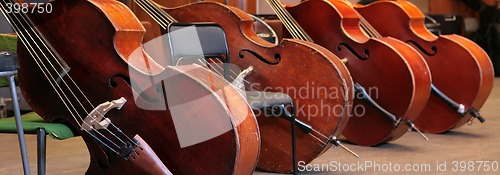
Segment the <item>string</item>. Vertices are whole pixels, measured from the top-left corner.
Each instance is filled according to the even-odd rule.
[[[163,28],[169,24],[167,24],[162,21],[167,20],[165,19],[160,19],[161,17],[161,15],[157,14],[156,13],[153,8],[153,10],[152,10],[147,7],[147,4],[144,4],[144,2],[139,0],[135,0],[135,1],[139,6],[141,8],[149,14],[150,14],[150,15],[153,19],[154,20]]]
[[[55,59],[55,60],[64,71],[64,72],[77,89],[87,102],[92,108],[96,108],[95,107],[90,101],[86,95],[85,95],[81,89],[63,67],[64,67],[60,61],[58,60],[60,59]],[[46,40],[43,36],[37,35],[36,35],[41,42],[47,49],[53,58],[57,58],[61,57],[56,53],[51,50],[56,50],[50,45],[46,46],[48,45],[45,44]],[[71,88],[67,85],[63,78],[59,75],[62,81],[77,100],[79,104],[80,104],[87,114],[88,116],[88,112],[85,107],[81,103],[73,92]],[[115,125],[111,122],[110,124],[118,131],[130,141],[133,141],[125,134]],[[104,128],[107,132],[111,134],[117,139],[124,144],[125,144],[125,142],[112,132],[106,128]],[[29,27],[35,34],[39,33],[39,31],[34,31],[37,28]],[[100,135],[104,137],[100,132],[94,129],[94,131],[98,132]],[[104,116],[103,114],[98,111],[97,112],[99,115]],[[24,17],[25,22],[29,24],[29,23]],[[86,125],[90,127],[89,123],[85,123]]]
[[[370,37],[379,38],[383,37],[382,36],[365,18],[361,15],[358,13],[359,18],[360,20],[360,24],[362,28],[366,32],[367,32]],[[346,0],[344,0],[345,3],[349,5],[352,9],[356,9],[355,8],[352,4],[352,3]]]
[[[267,1],[276,13],[285,26],[295,38],[301,39],[305,41],[313,42],[313,40],[312,40],[298,23],[285,8],[281,4],[278,0],[267,0]],[[369,24],[361,15],[357,15],[360,16],[361,28],[362,28],[372,37],[382,37],[381,34],[376,31],[374,27]],[[319,134],[326,139],[327,137],[318,132],[316,133]],[[320,139],[312,135],[310,136],[312,136],[318,140]],[[351,2],[347,2],[345,3],[349,3]],[[351,6],[353,9],[355,8]]]
[[[42,65],[38,62],[42,60],[37,60],[38,55],[29,43],[29,42],[21,31],[19,26],[15,23],[15,18],[19,20],[17,16],[12,17],[7,15],[2,11],[5,17],[6,16],[9,21],[13,21],[11,23],[16,31],[18,31],[18,34],[23,42],[22,42],[28,50],[30,54],[34,59],[35,57],[35,61],[47,79],[49,79],[47,73],[44,71],[48,71],[44,64],[43,65],[45,69],[42,69]],[[71,110],[63,99],[59,92],[54,86],[53,82],[49,81],[49,82],[56,92],[61,100],[62,100],[64,104],[71,114],[75,120],[79,125],[78,121]],[[5,10],[4,4],[0,4],[3,10],[4,10]],[[110,149],[114,151],[111,147]],[[106,145],[105,143],[105,146],[110,147]],[[52,76],[52,80],[54,80]],[[24,26],[20,26],[23,27],[24,29]],[[22,22],[21,21],[17,21],[20,22]],[[89,133],[89,134],[93,135],[90,133]]]
[[[161,9],[159,4],[155,3],[154,1],[148,0],[143,0],[148,4],[156,11],[161,14],[162,17],[167,19],[169,23],[177,22],[176,20],[162,9]]]
[[[161,9],[160,10],[159,5],[149,0],[135,0],[135,2],[153,18],[165,31],[169,24],[177,21],[171,16]],[[300,29],[292,29],[292,32],[297,36],[295,37],[307,41],[312,41],[308,35]],[[220,75],[225,75],[220,71],[225,70],[219,64],[215,63],[209,65],[215,65],[219,69],[210,69]],[[229,69],[230,73],[231,73],[230,78],[233,79],[239,75],[231,69]],[[312,129],[313,132],[317,134],[326,139],[329,138],[319,132],[318,130]],[[324,144],[328,144],[311,133],[309,133],[313,138]],[[243,79],[243,84],[239,84],[242,85],[247,84],[251,86],[251,82]],[[295,21],[292,17],[288,16],[286,21]],[[296,25],[288,24],[289,27],[294,26],[300,26]],[[205,63],[201,60],[198,61],[203,65]],[[281,12],[282,16],[287,16],[282,14]],[[243,90],[237,89],[241,91]],[[167,23],[163,22],[166,21]],[[241,82],[236,82],[239,83]]]
[[[379,38],[380,38],[383,36],[369,23],[363,16],[359,15],[361,23],[361,25],[365,31],[368,31],[366,32],[370,33],[370,37]]]
[[[227,64],[225,63],[219,62],[221,63],[211,63],[213,64],[207,63],[211,66],[217,67],[215,68],[209,69],[220,75],[223,75],[223,73],[218,70],[224,70],[220,64]],[[311,128],[311,131],[315,133],[321,137],[325,139],[329,140],[329,138],[317,130],[313,128]],[[328,141],[325,142],[311,133],[307,133],[315,139],[320,142],[324,145],[328,144]],[[231,77],[229,78],[234,79],[233,75],[236,76],[240,75],[231,69],[229,69],[230,73],[232,73]],[[240,85],[244,85],[246,82],[249,85],[251,85],[251,83],[244,79],[243,78],[243,82],[244,84],[240,84]],[[197,60],[203,65],[204,63],[201,59]],[[241,89],[235,88],[239,91],[243,91],[243,89]],[[262,91],[263,90],[257,89],[255,90],[260,91]],[[238,81],[237,83],[239,83]]]
[[[30,29],[31,29],[34,34],[36,38],[38,38],[40,42],[50,54],[53,58],[56,58],[60,56],[53,52],[51,51],[54,50],[52,46],[48,45],[47,47],[46,43],[45,45],[46,39],[37,34],[41,33],[33,27],[26,27]],[[76,96],[69,86],[67,84],[60,74],[58,74],[58,75],[61,80],[68,88],[73,96],[76,98]],[[58,59],[54,60],[57,62],[67,76],[67,72],[59,61]],[[80,88],[78,87],[71,77],[72,76],[68,76],[72,82],[79,90],[82,95],[84,95]],[[28,25],[32,22],[23,17],[20,18]],[[50,65],[53,69],[53,70],[57,72],[57,70],[51,62],[49,61]],[[26,38],[25,40],[29,47],[25,45],[28,48],[33,49],[31,45],[29,45],[29,40],[28,42]],[[50,73],[47,69],[45,65],[41,60],[39,60],[42,64],[43,67]],[[48,61],[48,56],[42,51],[41,52]],[[42,50],[39,45],[35,43],[36,47],[40,50]],[[53,81],[56,81],[52,75],[53,74],[50,75]],[[93,106],[88,99],[84,96],[87,100],[91,106]],[[21,26],[22,28],[27,30],[25,26]],[[18,18],[19,17],[13,16],[20,22]],[[35,38],[28,33],[27,33],[30,36],[28,37]],[[37,55],[36,56],[35,58],[39,58],[41,56]],[[57,87],[62,91],[59,85]],[[22,32],[19,32],[23,37]],[[83,106],[80,102],[78,103],[82,106]],[[85,112],[87,112],[85,108],[84,107]],[[67,97],[65,98],[69,101]],[[74,106],[72,106],[75,111]],[[18,26],[18,30],[20,30],[19,28]],[[48,81],[51,83],[53,82]],[[15,23],[14,24],[17,26]]]
[[[5,11],[6,11],[6,7],[2,4],[1,3],[3,11],[2,12],[9,20],[10,18],[11,23],[16,31],[18,31],[19,38],[25,42],[22,42],[25,47],[29,50],[30,55],[34,58],[36,63],[40,68],[44,74],[44,75],[48,80],[52,79],[53,80],[49,82],[54,89],[56,89],[56,86],[54,85],[52,81],[53,81],[56,82],[56,81],[45,65],[41,60],[36,59],[40,57],[36,51],[29,43],[29,41],[24,34],[21,29],[25,28],[27,28],[23,26],[19,27],[17,23],[14,21],[18,21],[19,25],[22,25],[20,19],[19,21],[19,17],[14,15],[15,16],[8,16]],[[63,99],[64,104],[68,109],[71,113],[75,120],[75,121],[79,122],[75,116],[72,112],[72,111],[69,107],[65,102]],[[40,49],[38,49],[44,57],[46,57],[45,53],[43,53],[41,48],[35,42],[35,45]],[[56,90],[57,95],[62,99],[63,98],[59,92],[60,91]],[[29,33],[25,33],[27,34],[29,38],[33,38]],[[46,70],[50,74],[50,78],[49,79],[49,75],[47,75]],[[63,94],[64,95],[67,100],[69,98],[68,97]],[[44,68],[46,69],[42,69],[42,65]],[[8,2],[2,1],[6,3]],[[28,32],[27,29],[26,32]]]
[[[281,3],[276,0],[267,0],[267,1],[276,13],[285,26],[287,28],[294,38],[299,39],[305,41],[314,42],[311,38],[291,15],[281,4]]]
[[[54,58],[58,55],[52,51],[53,49],[51,45],[45,45],[46,39],[39,35],[39,31],[33,27],[27,27],[23,26],[21,19],[29,26],[32,22],[24,16],[16,16],[16,13],[10,13],[14,16],[10,16],[5,12],[6,8],[4,4],[0,4],[3,10],[5,10],[1,12],[8,18],[15,29],[18,33],[23,44],[28,50],[30,54],[35,60],[38,66],[53,88],[76,122],[81,128],[81,125],[72,110],[68,105],[65,100],[67,100],[70,105],[76,113],[78,113],[74,106],[66,95],[63,91],[61,87],[53,84],[57,82],[54,77],[40,57],[34,48],[25,35],[33,39],[39,39],[39,42],[44,46],[46,51]],[[66,82],[57,71],[53,64],[49,61],[48,57],[43,51],[41,47],[35,41],[34,45],[38,48],[41,53],[50,64],[50,65],[59,77],[63,83],[69,90],[73,96],[80,105],[84,111],[88,114],[88,112],[83,105],[78,99],[74,93]],[[93,106],[85,95],[72,79],[70,75],[67,74],[67,72],[59,61],[60,60],[55,59],[64,72],[70,79],[91,106]],[[83,122],[90,127],[96,132],[109,141],[118,147],[118,146],[111,141],[96,130],[87,123]],[[31,35],[27,29],[31,29],[35,37],[31,36]],[[114,151],[114,150],[98,139],[102,143],[106,146]],[[23,33],[21,29],[26,29],[26,34]],[[120,138],[113,134],[117,139],[123,142]],[[108,132],[113,133],[106,128],[105,128]],[[92,135],[90,132],[86,131],[88,133]],[[63,94],[64,98],[60,95]],[[21,25],[19,28],[18,24]],[[5,3],[9,2],[3,1]],[[79,118],[83,121],[81,117]],[[52,79],[52,81],[49,80]]]
[[[136,3],[154,19],[164,30],[167,30],[169,24],[176,22],[177,22],[174,18],[161,9],[160,8],[158,4],[149,0],[135,0]],[[165,22],[166,20],[166,24]]]
[[[280,19],[283,21],[285,25],[293,36],[298,39],[302,40],[306,40],[306,39],[303,34],[301,34],[299,29],[297,29],[298,25],[295,25],[295,21],[286,14],[280,3],[272,0],[268,0],[268,2],[274,10]]]
[[[281,5],[275,3],[278,3],[272,0],[267,0],[268,3],[275,12],[280,19],[283,23],[285,27],[289,30],[290,34],[295,38],[303,40],[304,38],[300,34],[295,28],[296,26],[292,24],[293,22],[288,18],[286,16],[280,7]]]
[[[18,16],[17,16],[13,13],[14,17],[6,15],[7,14],[2,11],[2,12],[6,17],[12,21],[13,27],[18,31],[20,38],[20,39],[25,42],[22,42],[29,51],[31,56],[35,59],[35,61],[46,77],[48,79],[49,79],[47,73],[45,71],[49,72],[48,71],[47,67],[43,64],[42,60],[37,60],[39,56],[26,38],[25,34],[22,32],[21,28],[27,28],[24,26],[19,27],[17,24],[23,25],[20,23],[23,21],[20,21]],[[61,96],[60,93],[56,87],[55,89],[54,83],[49,80],[49,82],[65,105],[77,123],[81,126],[79,122],[76,118],[72,111]],[[55,82],[54,78],[51,73],[49,73],[53,81]],[[43,48],[41,48],[35,42],[35,44],[40,50]],[[0,4],[4,10],[5,10],[4,4]],[[62,91],[61,87],[57,86],[61,91]],[[43,56],[47,57],[42,51]],[[25,20],[27,19],[24,19],[28,24],[29,25],[28,21]],[[66,95],[66,98],[69,102],[69,100]],[[27,33],[30,37],[32,36],[28,33]],[[15,23],[17,19],[18,23]],[[47,46],[46,49],[50,49]],[[76,112],[76,108],[75,110],[73,105],[73,108]],[[23,16],[20,17],[23,18]],[[65,95],[64,92],[63,95]],[[42,63],[41,65],[39,64]]]

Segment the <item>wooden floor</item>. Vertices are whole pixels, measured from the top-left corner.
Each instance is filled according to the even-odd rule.
[[[500,152],[500,79],[496,78],[493,92],[487,102],[481,110],[481,114],[488,120],[482,124],[476,121],[471,125],[467,125],[445,134],[436,135],[432,134],[426,134],[431,140],[425,141],[415,133],[409,133],[394,142],[376,147],[364,147],[346,144],[362,157],[356,158],[339,148],[332,148],[314,161],[307,167],[298,167],[302,169],[308,168],[313,170],[302,173],[309,174],[347,174],[351,175],[364,174],[482,174],[499,174]],[[89,156],[83,141],[79,138],[74,138],[63,141],[48,139],[47,146],[47,175],[85,174],[89,161]],[[0,175],[12,175],[22,174],[22,168],[17,138],[16,134],[0,134]],[[31,173],[36,175],[36,135],[26,135],[30,162]],[[322,171],[313,171],[315,167],[322,167]],[[255,172],[255,174],[269,174],[271,173]],[[371,165],[373,167],[364,167],[360,165]]]

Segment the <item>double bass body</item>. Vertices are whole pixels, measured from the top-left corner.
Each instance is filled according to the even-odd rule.
[[[128,100],[121,110],[111,110],[106,116],[130,137],[137,133],[149,144],[164,163],[175,174],[251,174],[257,164],[260,169],[276,172],[291,172],[291,142],[288,120],[269,117],[260,113],[256,119],[252,110],[241,94],[222,79],[194,79],[193,77],[210,74],[207,70],[194,66],[164,67],[157,64],[142,51],[138,55],[133,53],[142,47],[143,28],[125,6],[112,1],[100,0],[58,0],[52,2],[54,14],[27,14],[58,53],[55,57],[63,58],[66,65],[52,72],[62,77],[48,77],[57,79],[63,93],[72,95],[68,101],[73,105],[84,99],[89,101],[74,111],[82,117],[97,104],[122,97]],[[398,138],[409,129],[404,124],[396,125],[367,103],[359,99],[354,100],[353,80],[361,83],[367,89],[374,88],[377,102],[386,109],[403,120],[415,120],[429,97],[430,85],[429,69],[414,49],[392,38],[368,38],[359,27],[359,20],[351,8],[341,1],[316,1],[312,0],[288,9],[318,45],[300,40],[286,39],[276,46],[258,38],[253,29],[253,20],[241,10],[216,3],[204,2],[164,10],[181,22],[216,22],[226,30],[231,62],[243,69],[251,66],[255,69],[245,78],[247,89],[281,92],[289,94],[299,110],[294,111],[297,118],[329,138],[338,137],[342,132],[353,143],[372,146]],[[67,105],[54,98],[62,95],[45,89],[54,87],[46,79],[37,62],[29,61],[33,56],[28,50],[33,49],[20,44],[19,53],[21,60],[20,79],[24,95],[33,109],[47,120],[68,122],[78,131],[81,126],[79,119],[74,120],[71,113],[61,107]],[[228,117],[208,124],[218,126],[216,122],[226,122],[233,127],[227,132],[201,143],[185,147],[181,146],[173,117],[168,108],[164,110],[146,110],[138,108],[138,104],[166,103],[166,98],[174,98],[186,103],[199,96],[209,97],[191,107],[184,115],[190,117],[200,114],[207,116],[217,116],[221,114]],[[459,65],[476,64],[474,76],[464,80],[461,84],[435,85],[440,86],[466,86],[473,94],[451,89],[445,91],[452,97],[460,95],[468,101],[467,107],[480,109],[491,89],[492,70],[484,69],[489,67],[482,50],[457,50],[461,53],[482,57]],[[144,174],[83,131],[79,131],[86,143],[91,157],[88,174]],[[309,133],[297,131],[298,159],[308,163],[328,149],[331,143],[318,141]],[[153,82],[150,86],[139,86],[143,92],[134,91],[133,84],[149,84],[149,80],[165,76],[167,70],[177,76],[167,76],[175,85],[169,86],[171,91],[188,93],[165,95],[161,85],[164,81]],[[449,42],[460,43],[456,45],[474,45],[468,41],[456,36],[446,36],[437,41],[436,45],[445,45]],[[353,103],[368,107],[363,112],[372,115],[354,117],[347,123],[352,110]],[[430,132],[441,132],[468,122],[467,118],[458,118],[444,130],[426,130]],[[451,70],[445,68],[436,78],[436,82],[451,83],[445,80]],[[438,70],[437,65],[444,65],[448,60],[438,63],[428,60],[431,70]],[[320,12],[316,17],[327,23],[319,24],[309,17]],[[349,59],[345,65],[334,54]],[[367,16],[370,22],[377,26],[380,22]],[[445,105],[432,96],[430,102]],[[424,120],[418,123],[421,129],[426,129]],[[73,82],[78,86],[66,86],[64,82]],[[439,49],[436,54],[452,55]],[[432,48],[431,45],[419,44],[424,48]],[[465,82],[485,82],[479,85]],[[434,113],[424,111],[424,116]],[[82,91],[73,94],[73,90]]]
[[[82,121],[93,108],[102,103],[124,97],[127,101],[120,110],[112,109],[105,115],[118,129],[101,130],[102,136],[118,143],[118,139],[108,132],[118,133],[119,138],[121,132],[131,139],[136,133],[144,139],[173,174],[250,174],[254,170],[259,150],[260,141],[258,127],[253,113],[245,99],[229,84],[214,74],[208,78],[192,78],[199,76],[212,74],[205,69],[191,66],[183,67],[160,67],[142,51],[141,42],[144,32],[144,28],[128,8],[118,2],[105,0],[58,0],[52,2],[53,14],[27,14],[48,43],[38,43],[38,47],[47,45],[48,50],[55,50],[57,54],[44,52],[33,55],[34,45],[19,45],[20,67],[19,72],[22,92],[31,107],[48,121],[65,121],[78,130],[85,142],[89,151],[91,160],[87,174],[146,174],[137,168],[100,142],[113,146],[103,138],[98,141],[93,136],[102,137],[94,131],[90,131],[93,135],[81,130]],[[223,124],[231,126],[226,132],[200,143],[182,147],[179,141],[181,137],[169,108],[161,110],[147,110],[139,108],[137,104],[165,103],[165,98],[178,100],[179,104],[193,104],[178,117],[191,119],[196,127],[196,122],[216,128]],[[172,92],[166,98],[161,89],[162,83],[166,83]],[[165,82],[155,82],[149,86],[141,86],[153,79],[159,79]],[[132,89],[133,84],[138,84],[145,89]],[[202,120],[215,115],[220,120]],[[47,79],[44,75],[47,71],[52,73]],[[191,100],[202,97],[197,103]],[[58,97],[67,98],[63,103]],[[57,93],[51,89],[56,85]],[[51,83],[50,79],[60,79]],[[200,119],[200,113],[206,117]],[[40,68],[40,63],[47,65]],[[139,49],[139,54],[133,53]]]
[[[285,8],[314,42],[328,49],[341,58],[347,58],[346,65],[355,81],[365,88],[372,99],[387,111],[395,116],[396,120],[388,118],[383,112],[361,98],[356,98],[353,106],[361,106],[365,109],[358,114],[354,113],[343,133],[348,140],[356,144],[367,146],[372,146],[384,143],[398,138],[407,132],[409,126],[404,123],[408,121],[414,121],[429,99],[431,77],[428,66],[418,52],[404,43],[393,38],[368,35],[369,31],[363,30],[360,26],[361,20],[359,15],[348,2],[337,0],[307,0],[295,6],[289,6]]]
[[[432,84],[449,98],[460,104],[464,105],[465,109],[464,114],[460,113],[441,98],[436,93],[432,93],[428,103],[418,118],[414,123],[423,131],[433,133],[440,133],[445,132],[462,125],[471,120],[473,116],[470,114],[471,110],[478,111],[482,106],[491,92],[493,85],[493,70],[491,62],[488,56],[478,45],[467,39],[458,35],[444,35],[436,36],[427,30],[424,24],[424,16],[420,10],[411,3],[404,1],[386,1],[371,4],[367,6],[355,8],[357,11],[379,31],[382,35],[394,37],[403,41],[414,47],[424,57],[430,68],[433,77]]]
[[[245,79],[248,83],[244,85],[249,90],[258,90],[287,93],[294,101],[296,118],[309,125],[315,130],[327,137],[320,140],[316,139],[309,133],[297,128],[297,160],[308,163],[328,149],[331,144],[328,139],[339,136],[348,121],[348,116],[352,106],[353,90],[353,84],[349,72],[338,58],[327,50],[313,43],[291,39],[285,39],[276,46],[263,40],[257,36],[253,28],[253,19],[244,12],[234,7],[230,7],[211,2],[199,2],[175,8],[163,8],[167,13],[180,22],[216,22],[223,28],[226,34],[231,62],[243,70],[252,65],[254,71],[250,72]],[[285,119],[265,116],[257,111],[256,115],[261,133],[262,143],[259,159],[258,168],[266,171],[279,172],[292,172],[292,164],[290,122]],[[205,11],[211,11],[207,15]]]

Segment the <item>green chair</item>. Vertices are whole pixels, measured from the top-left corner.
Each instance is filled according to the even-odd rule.
[[[74,137],[73,131],[66,125],[58,123],[47,123],[40,116],[33,112],[26,114],[21,117],[21,113],[16,90],[15,77],[19,65],[15,51],[15,46],[17,41],[17,37],[10,35],[6,35],[0,34],[0,77],[7,77],[7,80],[0,80],[0,87],[9,85],[11,97],[12,98],[14,117],[10,118],[0,119],[0,132],[5,133],[17,133],[20,147],[24,173],[26,175],[30,174],[29,166],[24,135],[24,133],[31,134],[37,133],[37,150],[38,170],[38,174],[45,175],[45,157],[46,134],[55,139],[64,139]],[[10,52],[1,52],[3,51],[12,51]]]

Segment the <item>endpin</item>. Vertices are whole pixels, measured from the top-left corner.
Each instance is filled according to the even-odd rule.
[[[486,122],[485,121],[485,119],[481,116],[477,110],[473,109],[468,112],[475,118],[476,118],[482,123]]]
[[[359,155],[357,154],[353,151],[348,148],[342,144],[335,138],[334,137],[331,141],[331,143],[335,145],[335,146],[339,146],[351,154],[357,158],[359,158]]]
[[[412,129],[416,131],[427,141],[429,140],[427,136],[422,133],[411,121],[407,121],[406,124]]]

